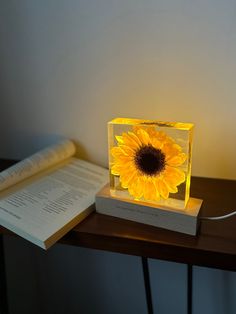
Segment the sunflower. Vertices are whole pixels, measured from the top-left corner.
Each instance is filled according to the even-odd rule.
[[[169,193],[178,193],[178,186],[185,181],[185,174],[179,167],[185,162],[187,155],[183,153],[181,147],[170,137],[161,131],[157,131],[154,127],[139,127],[135,126],[133,130],[118,136],[116,136],[117,146],[112,147],[111,152],[113,159],[111,167],[111,173],[119,178],[122,188],[128,189],[129,194],[133,196],[136,199],[142,199],[156,201],[162,198],[166,199],[169,197]]]

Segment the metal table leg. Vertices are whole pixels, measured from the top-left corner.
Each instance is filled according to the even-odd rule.
[[[142,257],[142,262],[143,272],[145,288],[146,297],[147,307],[147,313],[149,314],[153,314],[153,310],[152,297],[151,292],[150,279],[148,266],[148,262],[146,257]]]
[[[193,287],[192,278],[192,266],[193,265],[189,264],[187,266],[187,312],[188,314],[192,314],[192,285]]]

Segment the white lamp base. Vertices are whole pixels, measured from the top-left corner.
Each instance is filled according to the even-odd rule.
[[[196,235],[199,224],[199,218],[198,220],[199,213],[202,203],[202,199],[190,198],[185,209],[183,210],[174,208],[151,204],[136,200],[129,200],[112,196],[110,192],[110,187],[108,183],[96,196],[96,211],[99,213],[121,218],[146,224],[192,235]]]

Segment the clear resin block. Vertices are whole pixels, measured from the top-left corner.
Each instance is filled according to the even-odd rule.
[[[125,199],[139,200],[141,202],[158,204],[184,210],[189,199],[191,171],[192,140],[193,132],[193,124],[189,123],[168,122],[121,118],[116,118],[108,123],[109,151],[110,189],[112,196]]]

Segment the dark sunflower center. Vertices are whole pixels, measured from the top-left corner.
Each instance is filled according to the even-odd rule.
[[[161,172],[165,167],[165,156],[161,150],[157,149],[150,145],[145,145],[140,148],[136,153],[135,158],[135,163],[138,169],[144,173],[144,174],[152,176],[157,174]]]

